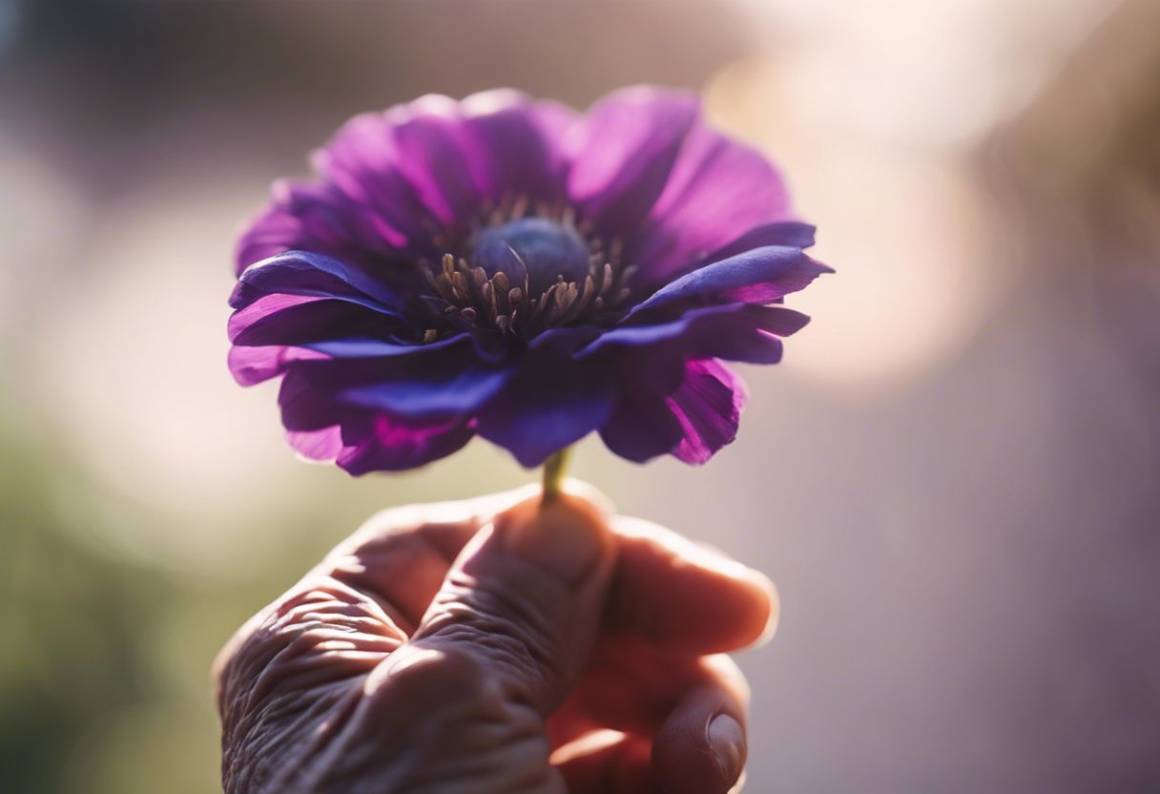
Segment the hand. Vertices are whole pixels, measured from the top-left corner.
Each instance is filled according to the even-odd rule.
[[[611,516],[572,482],[560,497],[542,508],[534,488],[460,503],[408,507],[379,514],[283,596],[240,629],[215,663],[223,736],[223,781],[228,794],[303,792],[415,792],[481,794],[724,794],[739,782],[746,756],[746,683],[724,652],[751,644],[771,630],[776,612],[773,588],[761,575],[642,520]]]

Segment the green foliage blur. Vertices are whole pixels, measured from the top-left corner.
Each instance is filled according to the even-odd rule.
[[[217,651],[239,625],[314,564],[324,552],[379,508],[409,500],[434,500],[511,486],[527,476],[480,447],[448,465],[453,475],[436,481],[428,474],[356,481],[330,468],[304,466],[287,451],[280,473],[290,480],[277,486],[284,495],[254,523],[242,523],[224,508],[219,526],[199,526],[187,517],[123,495],[69,453],[71,447],[53,434],[54,421],[29,408],[30,400],[0,394],[0,554],[0,791],[24,794],[189,794],[220,791],[218,731],[210,669]],[[214,532],[214,557],[200,561],[179,543],[166,547],[175,533]],[[487,472],[481,477],[463,477],[474,468]]]
[[[0,766],[5,792],[207,792],[216,788],[215,717],[210,707],[208,670],[202,664],[237,619],[239,609],[205,578],[158,568],[123,556],[83,538],[72,514],[92,496],[95,485],[37,432],[38,423],[0,423],[0,634]],[[148,521],[147,516],[121,504],[125,520]]]

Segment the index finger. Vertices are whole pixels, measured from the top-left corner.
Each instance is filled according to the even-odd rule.
[[[613,528],[620,541],[619,559],[609,599],[607,631],[638,636],[662,647],[693,654],[723,653],[746,647],[771,636],[776,626],[779,602],[772,582],[760,572],[697,544],[672,531],[644,519],[620,516],[613,519]]]

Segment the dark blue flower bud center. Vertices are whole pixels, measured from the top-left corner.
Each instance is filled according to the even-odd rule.
[[[526,274],[531,295],[537,295],[562,276],[565,282],[582,282],[589,272],[589,246],[574,228],[544,218],[530,217],[483,229],[478,233],[471,259],[471,265],[485,269],[489,277],[503,271],[513,285],[522,285]]]

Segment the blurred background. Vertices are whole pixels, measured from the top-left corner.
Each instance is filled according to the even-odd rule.
[[[227,374],[225,328],[233,236],[279,175],[306,175],[305,155],[349,115],[435,91],[458,95],[506,84],[582,106],[619,85],[647,81],[702,89],[716,123],[764,148],[785,166],[802,216],[820,225],[818,256],[839,269],[793,301],[816,321],[789,344],[783,366],[748,371],[754,394],[739,440],[699,471],[665,460],[639,469],[585,443],[575,469],[621,505],[737,555],[778,581],[785,609],[776,641],[740,657],[755,689],[749,790],[760,793],[1160,792],[1160,1],[1146,0],[973,0],[653,2],[196,2],[181,0],[0,0],[0,791],[183,794],[218,790],[217,730],[207,666],[228,634],[376,509],[405,502],[477,495],[533,478],[482,442],[426,471],[360,479],[296,461],[282,442],[272,387],[239,390]]]

